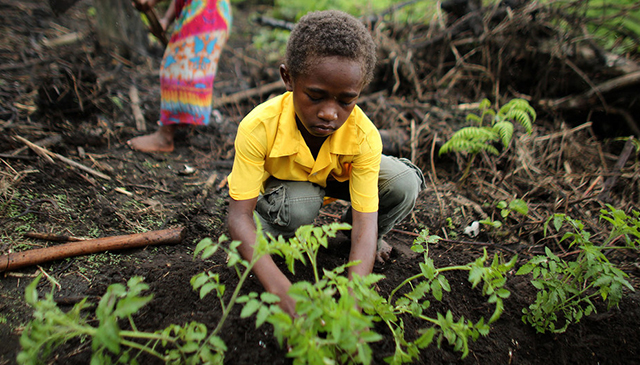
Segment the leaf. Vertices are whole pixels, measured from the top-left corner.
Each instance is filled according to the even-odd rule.
[[[280,298],[278,295],[268,292],[262,292],[260,295],[260,299],[265,303],[271,304],[278,303],[279,303],[281,299]]]
[[[524,265],[517,270],[516,275],[525,275],[529,273],[533,270],[534,266],[534,265],[528,263]]]
[[[423,332],[422,335],[414,342],[419,348],[423,349],[427,347],[431,344],[436,333],[436,328],[432,327]]]
[[[117,305],[114,314],[119,318],[123,318],[138,312],[138,310],[144,306],[150,301],[151,301],[154,296],[150,295],[142,297],[136,296],[129,296],[120,300]]]
[[[443,296],[442,289],[440,285],[440,282],[436,280],[437,281],[433,281],[431,286],[432,294],[436,300],[441,301]]]
[[[101,345],[105,346],[108,350],[115,354],[120,353],[119,333],[119,329],[117,325],[115,317],[110,317],[102,322],[96,331],[94,339],[92,342],[92,346],[94,350],[98,349]]]
[[[267,306],[261,306],[256,316],[256,328],[259,328],[268,318],[271,313],[271,312]]]
[[[29,284],[25,290],[25,299],[27,303],[33,306],[37,303],[38,299],[38,293],[37,288],[38,284],[42,277],[42,274],[38,274],[38,276]]]
[[[262,305],[259,300],[255,299],[251,299],[246,303],[241,312],[240,317],[242,318],[246,318],[254,314],[260,307]]]
[[[503,121],[497,123],[493,126],[493,130],[499,135],[501,141],[504,147],[507,148],[511,141],[513,134],[514,128],[512,122]]]
[[[528,214],[529,209],[527,204],[524,200],[520,199],[513,199],[509,204],[509,208],[513,211],[525,216]]]
[[[215,254],[219,248],[218,244],[213,246],[210,246],[205,248],[202,252],[202,254],[201,258],[204,260],[209,258]]]
[[[203,250],[203,249],[212,245],[213,243],[212,239],[210,238],[204,238],[198,243],[194,252],[194,257],[197,257],[198,253]]]
[[[216,283],[211,282],[204,285],[200,288],[200,294],[199,292],[200,299],[204,298],[209,293],[217,288],[221,287],[224,288],[224,286],[220,286],[220,285]]]
[[[225,343],[220,337],[216,336],[213,336],[209,338],[209,342],[217,351],[221,351],[225,352],[227,351],[227,347]]]
[[[193,276],[190,281],[193,289],[196,290],[206,283],[209,279],[209,276],[204,272],[198,274]]]

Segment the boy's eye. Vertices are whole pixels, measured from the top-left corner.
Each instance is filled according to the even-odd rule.
[[[322,100],[322,97],[320,96],[315,95],[307,94],[308,98],[312,101],[318,101]]]

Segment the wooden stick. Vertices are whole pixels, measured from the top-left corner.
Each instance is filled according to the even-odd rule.
[[[227,104],[236,103],[249,98],[266,94],[268,94],[277,90],[284,89],[285,85],[281,80],[275,82],[257,87],[249,90],[244,90],[227,96],[223,96],[214,100],[213,104],[213,108],[215,109]]]
[[[57,144],[61,142],[63,139],[62,135],[58,134],[53,135],[32,143],[36,145],[44,148],[52,146]],[[26,145],[9,152],[8,153],[8,154],[13,155],[17,155],[30,147]]]
[[[30,238],[50,241],[63,242],[74,242],[81,241],[85,240],[85,239],[72,236],[52,234],[52,233],[29,232],[25,232],[24,236]]]
[[[147,245],[174,244],[180,243],[184,237],[184,226],[180,228],[146,232],[137,234],[126,235],[79,241],[40,249],[35,249],[22,252],[12,253],[0,256],[0,272],[13,270],[32,265],[37,265],[42,263],[65,258],[107,251],[142,247]]]
[[[138,90],[135,85],[131,85],[129,90],[129,94],[131,103],[131,106],[135,122],[136,122],[136,129],[140,132],[146,132],[146,126],[144,117],[140,107],[140,100]]]
[[[610,202],[610,194],[611,190],[615,185],[618,178],[621,174],[624,167],[629,158],[634,147],[634,137],[630,137],[627,141],[621,153],[619,158],[614,167],[613,171],[614,175],[610,176],[605,182],[602,192],[599,194],[598,199],[599,200],[606,203]]]
[[[571,96],[553,100],[548,99],[539,101],[540,106],[541,105],[559,109],[574,109],[579,108],[587,104],[593,96],[612,91],[624,87],[630,86],[640,83],[640,71],[636,71],[607,81],[600,84],[579,95],[571,97]]]
[[[16,135],[15,138],[20,141],[24,143],[35,152],[40,156],[44,158],[49,162],[54,163],[53,157],[71,166],[79,169],[106,180],[112,180],[109,176],[102,173],[56,153],[50,151],[31,142],[20,136]]]

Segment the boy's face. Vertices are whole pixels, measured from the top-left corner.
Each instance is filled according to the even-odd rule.
[[[317,138],[326,138],[342,126],[348,118],[355,106],[363,86],[363,73],[359,62],[339,57],[332,56],[323,58],[309,68],[305,74],[292,78],[284,65],[280,67],[281,75],[288,91],[292,91],[295,111],[298,120],[310,135]]]

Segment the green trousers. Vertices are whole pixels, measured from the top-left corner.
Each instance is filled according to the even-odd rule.
[[[281,235],[286,238],[293,236],[299,226],[312,224],[318,215],[325,196],[342,199],[349,202],[349,182],[329,182],[325,188],[310,182],[284,181],[269,177],[265,184],[265,193],[259,196],[256,209],[264,231],[276,236]],[[382,237],[413,210],[419,192],[426,187],[422,171],[406,159],[383,155],[381,161],[378,185],[379,202],[378,217],[378,244]],[[351,209],[347,209],[342,217],[342,221],[351,223]]]

